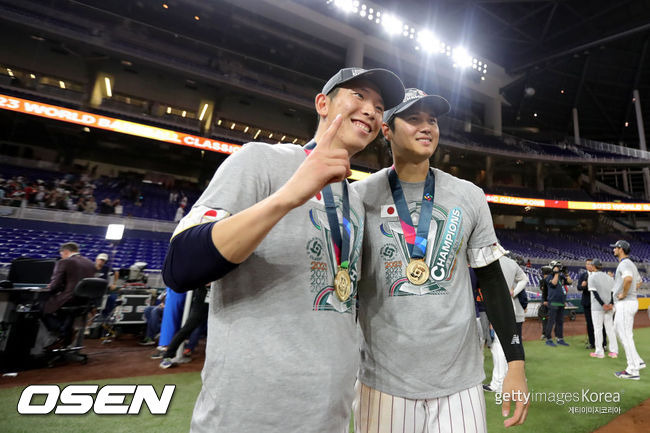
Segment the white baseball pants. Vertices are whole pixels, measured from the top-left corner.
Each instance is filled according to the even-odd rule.
[[[593,324],[595,341],[595,353],[604,355],[603,344],[603,339],[602,328],[604,324],[607,337],[609,344],[609,352],[618,353],[618,345],[614,325],[614,316],[613,311],[596,310],[592,308],[591,312]]]
[[[481,384],[448,396],[429,399],[409,399],[390,395],[369,387],[358,381],[355,386],[356,396],[353,404],[355,428],[355,433],[449,433],[454,432],[477,433],[487,433],[486,414],[486,408],[483,389]]]
[[[643,361],[637,352],[633,338],[633,326],[635,314],[638,310],[638,300],[621,300],[616,305],[616,309],[614,321],[615,328],[625,352],[627,363],[626,371],[630,374],[635,375],[639,375],[639,366]]]
[[[496,392],[501,392],[504,380],[508,370],[508,367],[504,352],[499,340],[495,333],[491,348],[490,347],[493,361],[493,367],[492,378],[489,386]]]

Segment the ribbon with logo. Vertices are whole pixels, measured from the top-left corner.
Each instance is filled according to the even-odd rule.
[[[388,171],[388,178],[393,198],[404,235],[408,248],[408,252],[411,260],[407,267],[406,275],[410,282],[417,285],[420,285],[427,281],[429,276],[429,269],[424,260],[426,253],[429,229],[432,217],[435,189],[435,178],[431,170],[428,170],[427,176],[425,182],[421,204],[419,221],[416,229],[413,224],[400,181],[394,167]]]

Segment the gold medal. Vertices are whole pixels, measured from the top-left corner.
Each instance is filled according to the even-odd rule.
[[[417,285],[421,285],[425,283],[429,278],[430,273],[429,269],[427,265],[423,259],[412,259],[407,266],[406,271],[406,276],[410,283]]]
[[[349,299],[351,289],[351,281],[350,276],[348,270],[343,268],[339,267],[334,279],[334,286],[336,294],[339,300],[343,302]]]

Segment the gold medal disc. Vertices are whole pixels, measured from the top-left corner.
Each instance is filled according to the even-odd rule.
[[[351,287],[351,281],[350,276],[348,270],[339,267],[339,269],[334,279],[334,286],[336,294],[338,298],[341,302],[348,300],[350,295]]]
[[[422,285],[429,279],[430,271],[427,265],[423,259],[412,259],[407,266],[406,271],[406,276],[410,283],[417,285]]]

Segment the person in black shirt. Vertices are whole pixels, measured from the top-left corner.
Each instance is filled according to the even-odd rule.
[[[593,350],[595,346],[593,322],[591,315],[591,296],[588,287],[588,279],[589,273],[594,271],[592,263],[592,259],[587,259],[585,263],[586,272],[581,273],[578,280],[577,289],[582,292],[581,302],[584,312],[587,327],[588,339],[588,343],[587,348]]]

